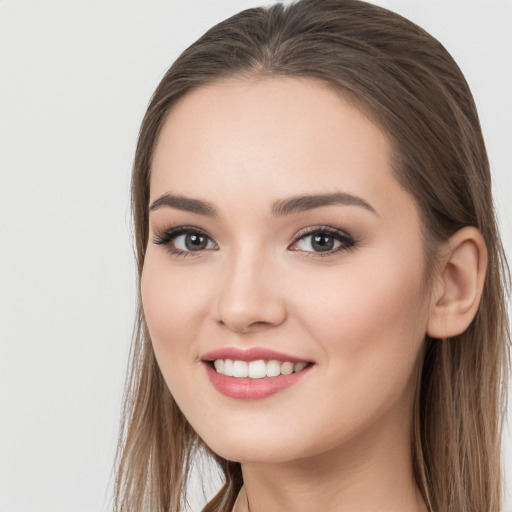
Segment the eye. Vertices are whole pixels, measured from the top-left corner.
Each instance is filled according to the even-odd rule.
[[[300,236],[289,249],[292,250],[315,253],[323,253],[326,255],[335,253],[341,250],[347,250],[355,246],[356,242],[350,235],[341,230],[329,227],[321,227]]]
[[[186,234],[182,234],[174,238],[173,243],[174,247],[179,250],[188,251],[199,251],[207,249],[212,249],[213,245],[211,241],[207,237],[197,233],[190,233]]]
[[[217,249],[217,246],[206,233],[196,228],[188,227],[178,227],[166,231],[155,237],[154,244],[166,246],[168,250],[171,254],[184,255],[191,253]]]

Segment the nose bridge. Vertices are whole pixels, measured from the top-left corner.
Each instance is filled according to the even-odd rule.
[[[283,322],[286,316],[286,310],[284,297],[280,292],[278,280],[279,271],[276,259],[267,251],[246,245],[241,245],[229,255],[225,262],[222,283],[219,288],[218,305],[218,320],[231,329],[240,332],[245,332],[258,327],[277,325]]]

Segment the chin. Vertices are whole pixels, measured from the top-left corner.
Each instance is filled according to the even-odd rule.
[[[227,460],[244,464],[276,464],[290,462],[299,458],[296,453],[291,453],[281,445],[277,451],[273,445],[268,446],[264,446],[253,443],[246,443],[245,445],[229,446],[225,445],[212,447],[211,445],[208,445],[211,450],[218,455]]]
[[[225,429],[217,435],[210,430],[207,435],[203,437],[201,435],[203,441],[212,452],[227,460],[242,463],[281,463],[304,457],[300,446],[292,440],[285,437],[274,429],[267,436],[261,431],[241,431],[237,429]]]

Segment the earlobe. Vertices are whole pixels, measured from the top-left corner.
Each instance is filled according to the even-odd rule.
[[[456,232],[448,241],[440,256],[438,282],[436,286],[427,326],[427,334],[433,338],[445,338],[455,336],[465,331],[470,324],[477,312],[484,285],[488,259],[486,244],[480,232],[474,227],[468,226]]]

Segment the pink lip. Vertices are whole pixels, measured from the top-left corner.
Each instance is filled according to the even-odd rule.
[[[311,362],[306,360],[282,353],[277,352],[273,350],[261,347],[254,347],[247,349],[243,349],[236,347],[226,347],[209,352],[200,358],[204,361],[213,361],[217,359],[226,359],[246,361],[248,362],[258,360],[275,360],[283,362],[289,361],[294,363],[305,362]]]
[[[270,396],[291,386],[296,383],[310,371],[313,365],[308,366],[299,372],[286,375],[280,375],[276,377],[267,377],[259,379],[242,378],[230,377],[217,372],[209,362],[204,362],[204,366],[209,379],[212,384],[219,392],[228,397],[237,399],[250,400],[262,399]]]
[[[309,372],[314,365],[310,364],[299,372],[286,375],[257,379],[230,377],[217,372],[213,367],[212,362],[218,359],[226,359],[246,361],[265,360],[265,361],[274,360],[284,362],[288,361],[294,363],[312,363],[310,361],[262,347],[254,347],[247,349],[243,349],[236,347],[226,347],[206,353],[201,357],[208,377],[211,383],[219,392],[228,397],[237,399],[250,400],[260,399],[268,397],[293,385]]]

